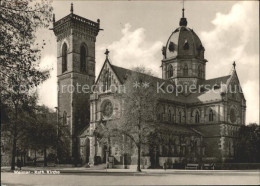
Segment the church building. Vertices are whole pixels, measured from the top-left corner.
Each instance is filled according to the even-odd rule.
[[[240,126],[245,125],[246,101],[242,92],[236,70],[236,65],[234,61],[231,73],[225,76],[212,79],[206,79],[206,66],[208,62],[204,57],[205,49],[200,39],[193,29],[189,28],[183,9],[179,25],[170,35],[162,49],[162,58],[161,63],[162,77],[158,78],[149,75],[145,75],[153,81],[172,85],[177,91],[179,87],[185,87],[188,91],[182,90],[180,94],[158,94],[155,100],[156,107],[153,120],[161,127],[158,133],[160,144],[154,153],[148,153],[143,149],[141,161],[143,168],[160,167],[166,162],[172,163],[191,162],[205,162],[232,161],[235,152],[237,133]],[[58,21],[53,20],[55,34],[57,38],[57,63],[58,88],[58,106],[57,110],[60,126],[69,130],[67,156],[86,164],[94,165],[109,162],[112,167],[119,168],[137,166],[137,155],[135,150],[125,156],[116,144],[111,144],[109,148],[97,138],[95,131],[102,121],[116,122],[127,110],[123,110],[125,103],[119,92],[112,91],[110,87],[123,87],[128,80],[129,76],[137,72],[114,65],[109,59],[109,51],[105,51],[106,57],[99,75],[95,73],[95,41],[100,30],[100,23],[99,19],[95,22],[74,14],[72,5],[70,14]],[[87,85],[95,88],[90,92],[86,93],[75,91],[76,84]],[[74,91],[63,91],[64,87],[74,87]]]

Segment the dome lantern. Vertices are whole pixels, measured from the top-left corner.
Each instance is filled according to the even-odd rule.
[[[186,28],[187,24],[187,21],[184,15],[184,13],[185,9],[183,7],[182,12],[182,18],[180,19],[179,26],[185,26]]]

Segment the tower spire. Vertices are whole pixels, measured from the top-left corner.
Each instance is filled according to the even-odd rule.
[[[73,10],[73,3],[71,3],[71,7],[70,11],[73,15],[74,8]]]
[[[185,9],[184,6],[184,0],[183,0],[183,4],[182,13],[182,18],[180,19],[179,26],[187,26],[187,21],[184,14]]]
[[[182,18],[186,17],[184,15],[185,8],[184,7],[184,0],[183,0],[183,4],[182,13]]]

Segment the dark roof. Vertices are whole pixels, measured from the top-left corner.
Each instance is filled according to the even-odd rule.
[[[210,85],[208,86],[212,87],[217,84],[218,85],[220,85],[222,82],[222,84],[226,84],[228,79],[232,76],[231,75],[227,75],[227,76],[220,77],[211,79],[205,80],[201,83],[204,85]]]
[[[170,36],[166,44],[165,59],[168,59],[178,57],[187,57],[191,59],[195,57],[201,59],[201,60],[205,60],[203,55],[201,55],[201,51],[205,50],[202,44],[200,39],[194,31],[187,27],[181,26],[175,30]],[[185,49],[183,46],[186,41],[189,47]]]
[[[220,77],[207,80],[203,80],[198,84],[203,85],[208,88],[206,91],[196,91],[196,93],[191,93],[187,96],[182,95],[184,94],[166,93],[162,93],[158,94],[158,98],[161,99],[165,100],[178,102],[183,103],[198,103],[216,101],[222,100],[221,92],[221,88],[220,85],[223,84],[227,84],[228,81],[231,76],[232,75],[228,75],[226,76]],[[168,84],[174,85],[173,81],[163,79],[149,75],[141,73],[131,70],[116,66],[111,64],[111,66],[122,84],[126,82],[128,76],[132,75],[134,73],[138,73],[143,75],[149,77],[150,80],[155,83],[164,83],[164,86],[170,85]],[[214,88],[215,85],[219,85],[219,87],[215,89]]]
[[[184,133],[188,134],[192,134],[198,136],[198,135],[201,136],[202,134],[196,130],[193,129],[186,125],[182,124],[170,124],[160,123],[160,125],[158,125],[162,128],[161,129],[167,130],[169,132],[173,134],[179,134],[177,133],[186,134]],[[162,126],[164,127],[161,127]]]
[[[132,70],[127,69],[113,65],[111,63],[111,66],[119,79],[119,80],[123,85],[126,80],[128,75],[131,75],[132,71]]]
[[[221,94],[223,90],[222,91],[221,84],[226,86],[227,82],[231,76],[232,75],[227,75],[229,76],[225,76],[207,80],[205,80],[199,84],[208,88],[204,90],[206,91],[198,91],[195,93],[190,94],[187,98],[187,102],[190,103],[196,103],[207,102],[223,100]],[[217,85],[219,86],[215,90],[214,86]]]
[[[64,29],[72,28],[72,24],[68,24],[69,22],[73,22],[82,26],[84,26],[88,28],[89,30],[89,34],[97,36],[98,33],[100,29],[100,24],[98,19],[97,22],[95,22],[85,18],[72,13],[70,14],[55,22],[54,21],[54,26],[53,30],[56,36],[64,32]]]
[[[150,77],[148,78],[155,82],[166,82],[172,84],[174,83],[168,80],[166,80],[150,75],[146,74],[132,70],[127,69],[113,65],[111,63],[111,66],[119,79],[122,84],[126,81],[128,76],[132,75],[133,73],[142,74],[143,76]]]
[[[81,131],[78,136],[81,137],[89,136],[90,134],[90,130],[89,132],[90,125],[88,125],[84,127]]]

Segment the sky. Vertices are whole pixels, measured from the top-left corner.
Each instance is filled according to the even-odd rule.
[[[105,59],[104,51],[107,47],[110,51],[110,59],[112,64],[127,68],[131,68],[142,65],[152,70],[156,76],[161,77],[161,68],[160,68],[162,57],[161,50],[163,45],[165,45],[171,33],[179,26],[179,22],[181,15],[182,1],[84,1],[54,1],[53,4],[56,21],[70,13],[70,3],[73,2],[74,6],[74,13],[81,16],[94,21],[101,19],[101,27],[105,30],[98,33],[96,44],[96,78]],[[257,1],[185,1],[185,16],[188,22],[188,26],[196,32],[205,48],[205,58],[209,61],[206,65],[206,79],[214,78],[227,75],[231,72],[233,61],[236,61],[236,67],[239,78],[247,103],[246,123],[256,122],[259,123],[259,5]],[[50,69],[50,78],[46,81],[38,88],[39,98],[39,103],[47,106],[52,109],[57,105],[57,82],[56,73],[57,51],[56,39],[52,30],[39,30],[37,33],[37,40],[46,40],[46,46],[42,52],[42,56],[40,66],[43,69]]]

